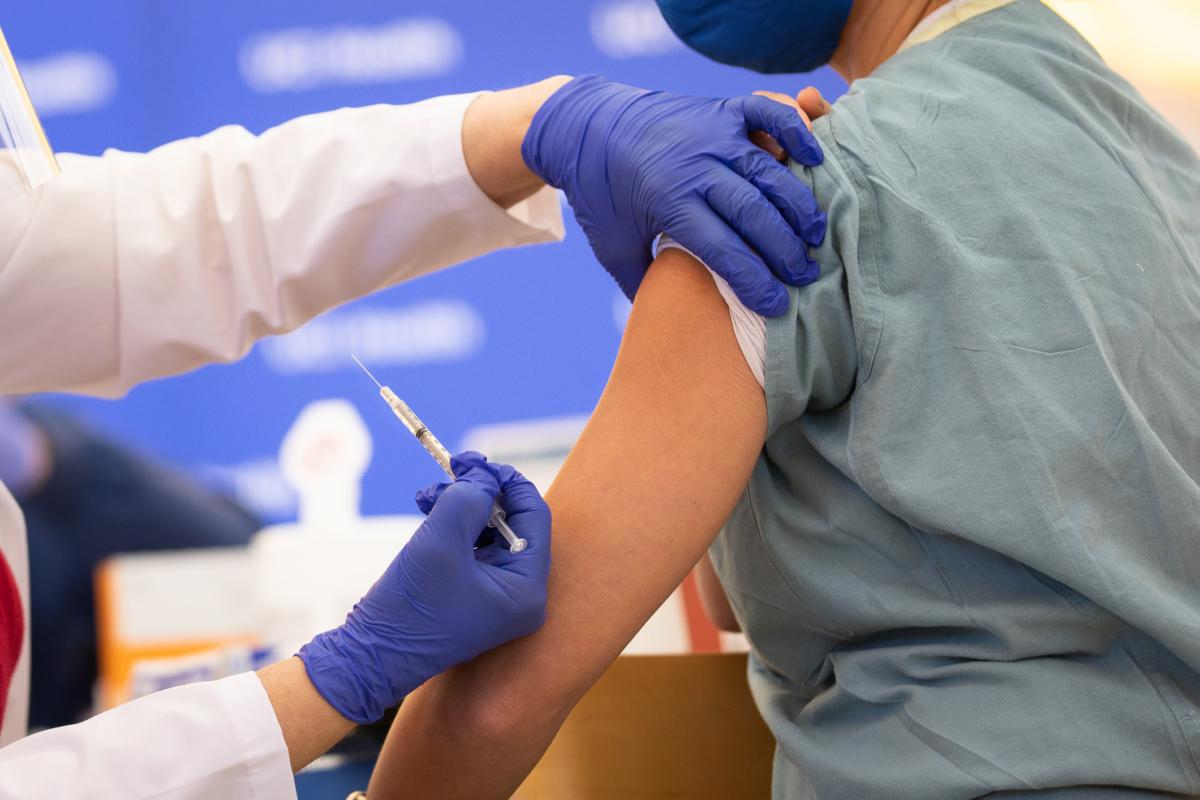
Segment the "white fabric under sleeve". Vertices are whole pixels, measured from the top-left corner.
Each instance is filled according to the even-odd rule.
[[[32,192],[13,191],[19,178],[10,161],[0,167],[0,393],[64,390],[114,396],[147,379],[241,357],[258,337],[289,331],[326,309],[378,289],[499,248],[562,238],[563,228],[557,192],[548,187],[506,212],[480,191],[468,172],[460,140],[465,109],[477,95],[458,95],[407,105],[346,109],[298,118],[256,136],[239,127],[227,127],[139,154],[110,151],[101,157],[60,155],[62,174]]]
[[[765,389],[766,341],[765,321],[762,316],[746,308],[726,280],[705,265],[711,275],[721,296],[725,301],[728,307],[736,339],[748,366],[759,385]],[[655,254],[665,249],[674,248],[688,253],[703,265],[704,263],[697,255],[664,234],[657,240]]]
[[[263,686],[254,673],[244,673],[220,680],[168,689],[125,704],[80,724],[43,731],[0,749],[0,796],[8,800],[41,800],[45,798],[112,800],[208,800],[225,797],[231,800],[294,800],[295,785],[283,736]]]

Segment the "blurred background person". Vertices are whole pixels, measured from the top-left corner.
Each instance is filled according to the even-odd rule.
[[[46,404],[0,399],[0,480],[11,489],[25,515],[30,563],[31,681],[29,724],[32,730],[73,723],[90,713],[97,674],[97,638],[93,574],[102,560],[117,554],[245,545],[262,523],[239,504],[174,468],[145,457],[105,437],[74,416]]]

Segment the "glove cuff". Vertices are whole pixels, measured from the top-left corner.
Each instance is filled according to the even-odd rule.
[[[344,717],[359,724],[370,724],[381,719],[387,709],[398,704],[405,696],[424,682],[424,678],[413,678],[410,670],[393,670],[410,675],[390,675],[380,662],[379,654],[361,646],[354,637],[341,627],[317,635],[295,654],[304,664],[310,680],[319,694]]]
[[[645,94],[645,90],[609,81],[600,75],[586,74],[573,78],[553,93],[535,113],[521,147],[522,158],[529,169],[552,187],[570,192],[574,168],[581,160],[580,153],[586,147],[602,146],[612,120],[596,120],[597,115],[606,114],[615,118],[625,103]]]
[[[374,702],[365,682],[355,666],[355,660],[344,653],[336,640],[337,630],[319,634],[295,654],[304,664],[308,677],[319,694],[344,717],[359,724],[369,724],[380,718],[384,712],[379,703]]]

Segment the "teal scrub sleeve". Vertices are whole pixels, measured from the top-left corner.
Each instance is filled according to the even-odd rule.
[[[825,164],[811,168],[792,162],[791,169],[798,179],[809,186],[828,215],[828,233],[823,243],[811,251],[821,269],[819,278],[809,286],[789,289],[790,308],[782,317],[766,319],[766,361],[765,382],[769,419],[769,433],[807,413],[831,411],[846,402],[854,388],[859,361],[849,286],[856,273],[861,211],[859,198],[833,138],[832,119],[836,109],[815,124],[815,132],[826,150]]]

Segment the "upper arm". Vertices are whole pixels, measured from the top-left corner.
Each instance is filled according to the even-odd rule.
[[[489,653],[438,678],[407,699],[372,782],[373,799],[402,788],[406,798],[418,787],[428,787],[429,796],[508,796],[540,756],[567,712],[700,558],[735,505],[761,449],[767,427],[764,395],[744,360],[733,333],[727,307],[705,269],[687,253],[670,249],[659,256],[640,288],[613,373],[594,414],[547,496],[555,521],[547,622],[538,633]],[[456,735],[489,737],[482,763],[475,742],[453,740]],[[452,753],[459,746],[475,749],[466,765]],[[502,737],[510,750],[504,753],[491,737]]]
[[[547,497],[555,516],[556,556],[552,586],[552,613],[560,612],[583,624],[564,630],[589,663],[580,665],[581,677],[596,676],[694,566],[732,510],[747,481],[766,434],[766,409],[763,393],[746,364],[733,333],[727,308],[706,270],[694,258],[677,250],[661,254],[639,291],[623,344],[604,396]],[[598,611],[597,600],[609,604]]]

